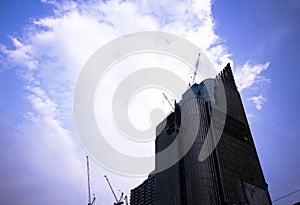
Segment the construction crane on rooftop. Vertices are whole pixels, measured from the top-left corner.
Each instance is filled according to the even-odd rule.
[[[87,170],[88,184],[88,205],[93,205],[95,202],[95,198],[96,200],[95,195],[93,199],[94,200],[91,200],[90,181],[89,165],[89,160],[88,156],[86,156],[87,164]]]
[[[195,79],[199,68],[199,64],[200,58],[201,53],[199,53],[195,66],[195,68],[192,80],[191,85],[190,83],[191,86],[195,83]]]
[[[174,112],[175,109],[171,102],[168,98],[164,92],[163,94],[164,98],[165,98],[172,109]]]
[[[104,177],[106,180],[115,199],[116,202],[114,202],[114,205],[120,205],[124,204],[124,200],[125,201],[125,205],[128,205],[128,199],[126,195],[124,197],[124,193],[119,190],[121,193],[121,195],[119,199],[117,197],[114,191],[108,178],[105,174]]]

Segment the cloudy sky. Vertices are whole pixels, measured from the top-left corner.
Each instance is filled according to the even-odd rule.
[[[0,176],[0,204],[87,204],[87,190],[85,157],[87,153],[80,143],[73,123],[72,108],[72,98],[76,81],[85,62],[96,50],[111,40],[124,35],[140,31],[163,31],[178,35],[191,41],[199,47],[220,71],[229,61],[233,68],[238,87],[241,93],[265,176],[273,201],[300,188],[299,138],[297,130],[300,126],[298,117],[300,100],[298,96],[300,85],[297,79],[299,75],[300,55],[300,27],[297,22],[300,16],[300,2],[296,0],[282,1],[222,1],[198,0],[178,1],[174,0],[150,1],[123,1],[119,0],[103,1],[60,1],[50,0],[18,1],[14,0],[0,2],[0,157],[1,161]],[[97,199],[97,204],[112,204],[113,198],[103,178],[104,173],[109,175],[114,187],[127,193],[144,179],[121,176],[110,172],[91,160],[92,189]],[[300,191],[279,201],[273,204],[290,204],[300,200]]]

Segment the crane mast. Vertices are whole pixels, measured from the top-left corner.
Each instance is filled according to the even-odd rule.
[[[92,205],[95,203],[95,199],[96,199],[94,195],[93,201],[91,201],[91,197],[90,184],[90,180],[89,165],[89,160],[88,156],[86,156],[87,164],[87,170],[88,184],[88,205]]]
[[[91,202],[91,198],[90,187],[90,182],[89,167],[89,161],[88,156],[86,156],[87,164],[87,171],[88,185],[88,204],[92,203]]]
[[[125,203],[125,205],[128,205],[128,197],[126,196],[124,197]]]

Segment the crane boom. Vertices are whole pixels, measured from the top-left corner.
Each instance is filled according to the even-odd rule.
[[[95,202],[95,198],[96,200],[95,196],[92,201],[89,205],[93,205]]]
[[[117,203],[118,201],[118,200],[116,195],[111,185],[107,176],[105,174],[104,177],[106,180],[111,190],[116,201]]]
[[[191,84],[192,86],[195,82],[195,80],[198,70],[199,66],[199,62],[201,53],[199,53],[195,66],[195,70],[193,76],[192,82]]]
[[[123,199],[124,193],[122,191],[121,194],[119,201],[118,199],[118,202],[121,202]],[[119,191],[120,191],[120,190],[119,189]]]
[[[164,92],[163,94],[164,98],[165,98],[170,106],[173,110],[175,109],[171,102],[168,98]]]

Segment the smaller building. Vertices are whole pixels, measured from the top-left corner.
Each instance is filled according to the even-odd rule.
[[[130,205],[154,205],[154,198],[155,186],[154,181],[155,175],[154,171],[150,173],[148,177],[142,184],[135,188],[131,190],[130,195]]]

